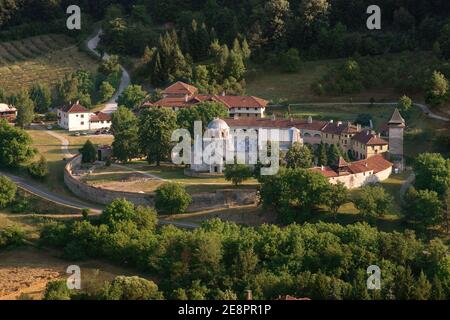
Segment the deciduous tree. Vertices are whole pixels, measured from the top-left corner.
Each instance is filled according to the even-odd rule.
[[[148,110],[144,110],[141,114],[139,120],[139,136],[140,148],[147,157],[147,161],[150,163],[155,162],[159,166],[162,160],[169,159],[173,143],[171,141],[172,132],[177,128],[176,123],[176,115],[174,111],[163,108],[153,108]]]

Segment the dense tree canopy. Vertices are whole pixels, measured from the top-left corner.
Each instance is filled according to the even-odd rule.
[[[14,127],[10,125],[4,120],[0,118],[0,166],[12,167],[16,167],[28,160],[34,155],[35,151],[31,146],[32,140],[28,133],[20,128]]]
[[[176,115],[174,111],[164,108],[152,108],[141,112],[139,119],[139,142],[141,150],[147,157],[147,161],[150,163],[155,162],[159,167],[161,161],[170,159],[170,153],[172,149],[172,145],[171,138],[173,131],[177,128],[176,123]]]
[[[113,156],[120,161],[127,162],[134,158],[138,157],[140,153],[138,123],[138,119],[131,110],[123,106],[120,106],[117,111],[113,113],[112,118],[111,130],[114,134],[113,149]]]
[[[82,251],[90,256],[107,258],[120,263],[126,263],[157,275],[160,280],[158,288],[168,299],[207,299],[244,298],[246,290],[251,289],[255,299],[274,299],[282,295],[320,299],[414,299],[420,297],[449,298],[450,271],[447,245],[436,239],[428,243],[418,240],[412,231],[384,233],[363,223],[350,224],[346,226],[322,223],[297,225],[293,224],[283,228],[273,225],[265,225],[253,228],[244,227],[216,219],[205,222],[200,228],[190,231],[168,226],[152,231],[139,227],[130,220],[122,220],[112,225],[93,225],[88,222],[50,223],[43,227],[41,239],[46,245],[55,245],[62,248],[71,248],[72,252]],[[376,262],[383,272],[382,289],[368,294],[366,284],[367,277],[366,268]],[[152,299],[157,295],[155,286],[138,281],[137,285],[140,289],[132,292],[151,292]],[[129,287],[120,285],[119,294]]]

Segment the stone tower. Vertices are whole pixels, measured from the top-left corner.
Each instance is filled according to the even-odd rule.
[[[389,157],[392,162],[401,170],[403,170],[404,166],[403,136],[405,126],[405,121],[402,117],[398,109],[396,108],[391,118],[388,123],[389,135]]]

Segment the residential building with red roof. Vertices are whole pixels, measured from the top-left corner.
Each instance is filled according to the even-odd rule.
[[[17,113],[17,109],[14,107],[7,104],[1,103],[0,104],[0,119],[5,119],[9,121],[12,121],[16,119]]]
[[[380,135],[371,130],[366,129],[359,132],[352,137],[351,142],[351,149],[355,158],[358,159],[362,159],[369,158],[376,155],[381,154],[386,154],[389,150],[389,143],[385,140],[380,137]]]
[[[88,109],[83,106],[78,101],[72,104],[72,103],[62,107],[57,110],[57,122],[60,127],[67,130],[72,131],[85,131],[103,129],[109,129],[111,125],[111,116],[112,115],[100,112],[93,113]]]
[[[161,107],[170,108],[175,111],[184,108],[188,108],[205,101],[217,102],[221,103],[228,108],[230,117],[248,117],[263,118],[265,113],[265,109],[268,104],[268,101],[254,96],[234,96],[222,94],[222,95],[199,94],[197,88],[191,85],[178,81],[165,89],[162,93],[162,98],[154,103],[147,102],[142,106],[149,107]]]

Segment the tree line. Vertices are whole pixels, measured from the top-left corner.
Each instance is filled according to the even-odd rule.
[[[116,200],[105,209],[99,220],[46,223],[41,232],[41,240],[43,244],[62,248],[65,256],[71,259],[81,259],[85,257],[103,257],[115,262],[135,267],[159,277],[158,290],[165,299],[243,299],[246,290],[252,290],[255,299],[274,299],[281,295],[324,299],[448,299],[450,292],[450,277],[448,247],[440,240],[436,239],[426,242],[418,239],[412,231],[384,233],[364,223],[358,223],[346,226],[324,223],[292,225],[282,228],[275,225],[266,225],[252,228],[239,226],[234,223],[221,221],[216,219],[205,222],[201,227],[193,231],[182,230],[172,226],[156,227],[156,213],[151,209],[135,206],[124,200]],[[369,292],[366,285],[366,268],[374,263],[381,268],[383,276],[381,291]]]

